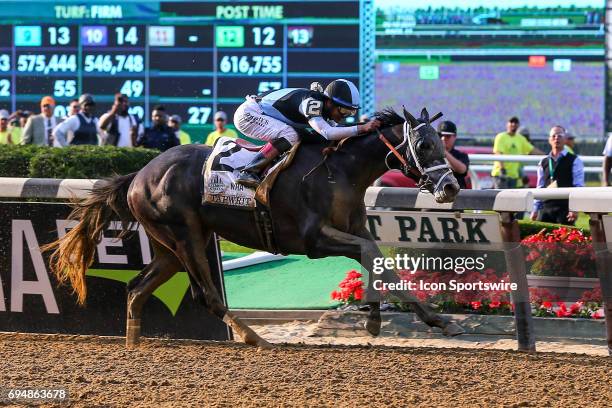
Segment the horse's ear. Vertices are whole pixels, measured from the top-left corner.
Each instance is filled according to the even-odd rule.
[[[426,108],[423,108],[421,112],[421,114],[420,118],[423,122],[428,123],[430,123],[429,116],[428,112],[427,112]]]
[[[437,113],[430,118],[430,123],[436,122],[435,121],[443,116],[443,113],[441,112],[439,112]]]
[[[405,120],[410,123],[412,127],[414,127],[418,126],[419,123],[417,119],[412,116],[406,109],[403,105],[403,112]]]

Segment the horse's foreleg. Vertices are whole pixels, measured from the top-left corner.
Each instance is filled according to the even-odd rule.
[[[383,255],[368,230],[364,230],[358,235],[354,235],[343,232],[329,226],[323,226],[320,231],[323,239],[319,239],[320,249],[328,251],[330,255],[341,255],[348,256],[358,261],[369,273],[369,289],[367,293],[368,303],[371,307],[369,316],[365,326],[369,333],[373,335],[378,335],[380,331],[381,319],[380,315],[378,291],[374,291],[372,284],[375,259],[382,259]],[[428,325],[442,328],[445,335],[453,336],[463,333],[463,329],[455,323],[447,321],[418,300],[408,291],[393,290],[388,292],[403,302],[410,304],[417,315]],[[390,283],[399,283],[400,279],[395,272],[384,267],[382,272],[377,279]]]
[[[222,320],[231,327],[234,332],[242,339],[244,343],[254,346],[260,347],[264,349],[269,349],[273,346],[265,340],[249,327],[240,319],[228,310],[226,310]]]
[[[271,345],[243,322],[239,318],[229,311],[223,302],[212,280],[210,267],[205,252],[200,249],[206,246],[212,234],[207,235],[195,233],[193,229],[186,235],[189,239],[178,243],[176,252],[182,261],[185,267],[195,280],[204,292],[206,306],[209,312],[223,321],[230,326],[237,335],[247,344],[257,346],[263,348],[271,348]]]
[[[316,251],[328,255],[341,255],[349,257],[360,263],[370,274],[370,283],[372,278],[371,274],[373,265],[373,259],[378,255],[383,256],[374,242],[362,236],[348,234],[328,226],[324,226],[320,231],[320,234],[315,241],[317,246]],[[377,293],[372,293],[369,289],[366,293],[367,303],[370,308],[368,317],[365,323],[365,328],[371,335],[375,336],[379,335],[382,322],[380,311],[380,299]]]

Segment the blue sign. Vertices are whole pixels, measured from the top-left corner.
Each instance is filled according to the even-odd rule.
[[[108,40],[107,26],[81,26],[81,42],[83,46],[107,46]]]
[[[41,26],[15,26],[14,31],[14,42],[15,46],[42,46],[42,31]]]

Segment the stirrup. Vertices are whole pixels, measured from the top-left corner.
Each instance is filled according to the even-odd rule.
[[[241,171],[239,175],[236,179],[236,183],[252,188],[256,188],[261,183],[262,179],[257,174],[247,171]]]

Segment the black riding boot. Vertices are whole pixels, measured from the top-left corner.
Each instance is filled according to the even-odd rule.
[[[283,137],[270,142],[268,142],[244,169],[240,173],[236,181],[237,183],[248,187],[255,188],[261,183],[261,179],[260,174],[274,159],[291,148],[291,143]]]
[[[263,153],[259,152],[252,160],[240,173],[236,181],[237,183],[251,188],[255,188],[261,183],[261,179],[259,175],[265,168],[276,156],[270,156],[266,157]]]

